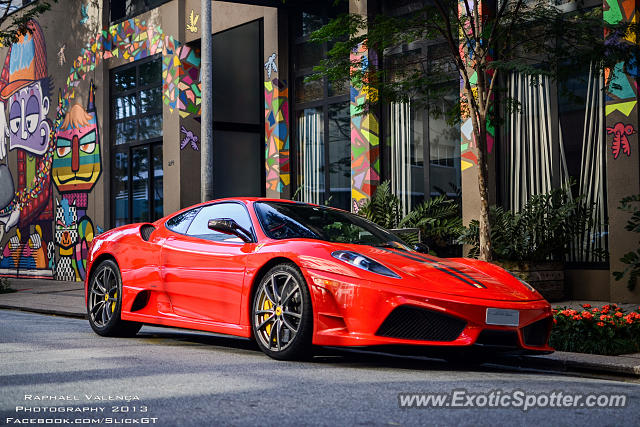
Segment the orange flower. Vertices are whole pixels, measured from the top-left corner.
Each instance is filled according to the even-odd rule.
[[[598,322],[597,324],[599,327],[603,327],[606,325],[602,322]]]
[[[602,315],[598,318],[602,321],[603,321],[607,320],[607,316],[606,315]]]
[[[621,312],[617,312],[616,311],[615,316],[619,318],[623,317],[623,313]]]
[[[581,316],[578,314],[576,315],[575,315],[571,318],[574,320],[581,320]]]
[[[598,308],[593,308],[592,311],[594,313],[598,313],[600,312]]]
[[[593,316],[590,312],[586,311],[585,310],[582,314],[582,317],[587,320],[590,320],[594,317]]]
[[[591,308],[591,305],[590,304],[584,304],[581,306],[585,309],[587,309]]]

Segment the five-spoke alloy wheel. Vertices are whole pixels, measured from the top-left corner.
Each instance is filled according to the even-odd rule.
[[[253,300],[252,321],[253,333],[260,348],[268,355],[276,359],[286,360],[299,359],[303,358],[310,354],[312,329],[312,310],[309,291],[302,275],[296,267],[290,264],[281,264],[273,268],[263,277],[255,291]]]
[[[136,334],[142,326],[138,323],[124,321],[120,318],[122,298],[122,282],[117,264],[111,260],[104,260],[93,270],[90,278],[87,299],[87,311],[90,324],[93,330],[100,335],[105,336],[131,336]]]

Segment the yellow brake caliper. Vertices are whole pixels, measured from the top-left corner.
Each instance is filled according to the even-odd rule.
[[[265,300],[263,304],[263,310],[270,310],[273,306],[273,305],[270,301],[266,300]],[[267,335],[270,335],[271,328],[271,324],[269,324],[265,326],[265,328]],[[262,323],[266,318],[267,318],[268,314],[264,314],[261,320]]]

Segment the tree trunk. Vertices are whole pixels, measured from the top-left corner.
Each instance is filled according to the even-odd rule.
[[[487,147],[487,132],[486,127],[487,125],[486,118],[478,113],[477,122],[478,128],[476,132],[478,153],[478,187],[480,198],[479,238],[479,259],[486,261],[491,261],[492,257],[492,253],[491,232],[489,220],[488,182]]]

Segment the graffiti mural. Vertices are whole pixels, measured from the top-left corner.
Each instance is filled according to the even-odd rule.
[[[631,148],[628,136],[637,133],[631,124],[624,125],[626,124],[619,122],[612,127],[607,127],[607,134],[613,134],[612,147],[612,151],[614,159],[617,159],[620,153],[626,154],[627,156],[631,156]]]
[[[630,136],[636,134],[637,119],[637,81],[638,73],[637,64],[620,62],[611,69],[605,70],[605,80],[607,84],[606,103],[605,110],[607,130],[607,134],[613,136],[611,144],[611,152],[614,159],[618,159],[623,152],[628,158],[631,154],[631,143]],[[623,22],[635,22],[636,18],[635,2],[631,0],[605,0],[603,4],[603,18],[606,23],[613,25]],[[631,30],[622,40],[616,35],[609,34],[606,27],[604,36],[607,42],[633,43],[637,45],[636,34]]]
[[[190,13],[188,23],[187,21],[186,29],[191,32],[193,33],[197,33],[198,31],[197,23],[199,19],[199,14],[196,14],[193,9],[192,9]]]
[[[378,96],[376,88],[366,82],[360,83],[352,81],[350,89],[351,143],[351,180],[352,206],[355,211],[368,199],[372,196],[379,183],[380,165],[379,154],[379,121],[375,114],[367,108],[368,101],[374,102]],[[377,59],[368,53],[364,45],[360,44],[357,50],[351,53],[351,62],[361,62],[365,72],[368,68],[370,63],[375,64]]]
[[[85,276],[87,251],[94,236],[93,222],[86,214],[88,203],[88,195],[101,175],[101,159],[99,134],[95,101],[95,87],[91,80],[86,109],[78,103],[70,107],[64,114],[64,118],[56,130],[56,147],[53,160],[51,174],[57,190],[62,196],[62,201],[56,200],[55,217],[55,243],[59,249],[59,257],[56,265],[55,276],[56,280],[84,280]],[[60,93],[58,101],[62,110],[63,99]]]
[[[183,44],[169,35],[165,34],[159,26],[148,25],[144,20],[133,18],[107,27],[97,33],[81,50],[81,54],[73,62],[62,95],[64,99],[70,101],[74,99],[76,87],[86,79],[87,73],[94,71],[99,61],[114,58],[120,58],[131,62],[162,53],[163,101],[172,112],[177,110],[182,118],[200,114],[200,86],[199,79],[200,58],[197,50]]]
[[[181,142],[180,147],[182,151],[188,144],[193,150],[198,151],[199,149],[197,144],[198,140],[198,136],[195,135],[192,131],[187,129],[183,126],[181,126],[181,131],[185,136]]]
[[[264,66],[268,76],[268,79],[271,79],[271,75],[273,71],[273,73],[277,73],[278,72],[277,65],[275,61],[277,54],[274,52],[268,59],[265,63]]]
[[[290,183],[289,146],[289,119],[288,89],[286,83],[277,79],[265,82],[265,140],[266,146],[265,158],[266,182],[267,192],[277,192],[268,195],[276,197],[285,192]]]
[[[39,24],[32,19],[28,24],[30,32],[20,37],[17,42],[9,47],[0,78],[0,102],[2,107],[0,136],[2,137],[0,155],[4,163],[0,169],[0,203],[0,227],[2,240],[6,241],[0,258],[0,275],[14,277],[26,277],[49,278],[53,276],[47,252],[48,243],[51,239],[52,200],[50,172],[54,146],[53,126],[47,116],[49,112],[51,84],[48,77],[44,37]],[[17,176],[13,176],[8,166],[9,156],[5,147],[7,137],[9,141],[9,152],[14,152],[17,164]]]

